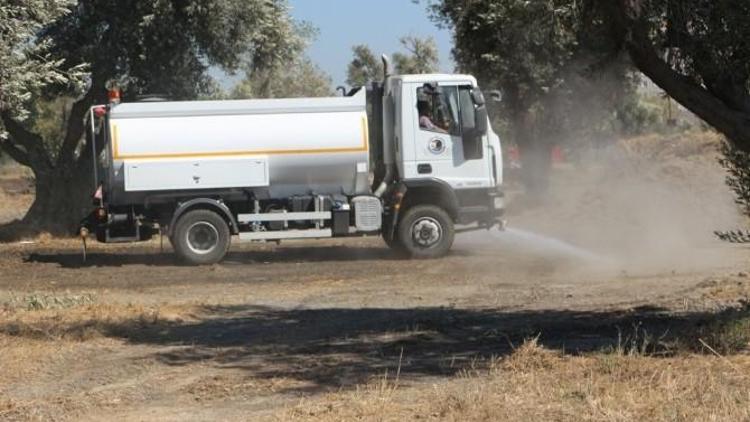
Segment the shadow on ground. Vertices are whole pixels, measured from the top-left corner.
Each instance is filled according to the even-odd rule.
[[[589,312],[564,310],[512,311],[429,308],[396,309],[376,308],[353,309],[339,308],[291,310],[251,306],[205,307],[194,322],[145,321],[141,318],[119,323],[88,321],[66,329],[58,335],[75,335],[75,331],[90,330],[93,323],[104,336],[121,339],[131,344],[157,347],[152,357],[163,364],[179,366],[204,364],[244,371],[252,378],[283,378],[304,382],[306,391],[321,391],[361,383],[382,375],[387,369],[391,375],[398,366],[403,378],[451,376],[480,359],[506,355],[528,338],[537,337],[542,346],[571,354],[595,351],[609,351],[621,348],[659,355],[670,353],[670,343],[696,343],[695,332],[719,319],[723,314],[693,313],[678,315],[659,308],[642,307],[628,311],[606,312]],[[42,330],[21,330],[10,324],[0,327],[0,333],[21,336],[32,336]],[[737,314],[747,319],[747,311]]]
[[[252,250],[229,252],[221,265],[248,264],[268,262],[283,263],[308,262],[367,261],[372,260],[395,259],[399,257],[386,248],[355,248],[339,246],[333,247],[319,247],[313,248],[293,247],[287,248],[281,247],[270,250]],[[84,263],[82,253],[34,253],[29,255],[25,262],[34,263],[48,263],[57,264],[65,268],[106,267],[117,267],[133,265],[162,266],[176,266],[183,265],[171,250],[160,253],[158,249],[150,251],[137,250],[131,251],[118,251],[89,253]]]
[[[251,249],[229,252],[220,265],[237,265],[272,262],[278,263],[339,262],[374,261],[391,260],[401,260],[405,258],[385,247],[337,246],[317,246],[313,247],[274,247],[270,249],[255,250]],[[159,266],[176,266],[183,265],[170,249],[160,253],[160,249],[137,248],[122,251],[114,249],[110,251],[89,253],[84,262],[82,252],[62,252],[56,251],[32,253],[24,261],[28,263],[39,263],[56,264],[64,268],[109,267],[118,267],[134,265]],[[451,256],[464,256],[471,255],[470,251],[451,251]]]

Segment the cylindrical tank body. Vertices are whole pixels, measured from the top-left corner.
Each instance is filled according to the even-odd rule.
[[[150,196],[202,190],[250,189],[263,192],[271,198],[283,198],[295,195],[324,194],[352,195],[369,193],[368,126],[365,95],[363,91],[351,97],[262,100],[130,103],[114,106],[110,112],[109,129],[107,188],[110,202],[116,204],[132,204]]]

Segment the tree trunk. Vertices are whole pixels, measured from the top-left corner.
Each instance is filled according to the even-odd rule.
[[[547,192],[549,185],[549,181],[551,166],[551,150],[550,145],[538,136],[537,125],[531,112],[523,110],[516,113],[514,120],[514,127],[515,139],[519,149],[521,164],[521,180],[528,194],[535,196],[542,196]]]
[[[90,103],[104,103],[102,84],[95,78],[91,89],[86,95],[74,103],[66,123],[66,129],[57,154],[53,154],[46,149],[43,138],[14,119],[7,111],[0,112],[0,119],[11,136],[6,141],[0,140],[0,147],[21,164],[31,168],[35,176],[35,199],[25,217],[19,222],[15,222],[3,227],[3,239],[48,232],[52,234],[64,236],[72,234],[80,222],[90,211],[92,207],[90,196],[95,190],[93,175],[93,154],[86,131],[85,116]],[[97,154],[105,146],[99,143]],[[79,144],[81,153],[76,154]]]
[[[92,207],[91,196],[94,190],[92,173],[90,160],[89,165],[85,164],[41,171],[35,171],[35,182],[36,194],[35,199],[26,215],[22,221],[23,225],[33,229],[36,233],[47,232],[57,235],[64,236],[73,234],[77,228],[80,221],[90,212]]]

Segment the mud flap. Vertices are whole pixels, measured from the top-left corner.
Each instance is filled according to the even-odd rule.
[[[393,193],[393,197],[391,209],[392,209],[393,213],[392,217],[386,227],[383,228],[384,236],[390,241],[394,240],[396,229],[398,224],[398,220],[403,200],[408,189],[405,184],[399,184]]]

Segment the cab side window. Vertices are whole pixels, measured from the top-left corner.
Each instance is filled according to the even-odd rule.
[[[460,135],[459,111],[458,98],[458,90],[456,86],[452,87],[442,87],[436,92],[429,92],[423,87],[417,88],[417,108],[420,130],[455,135]]]

